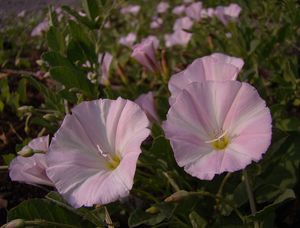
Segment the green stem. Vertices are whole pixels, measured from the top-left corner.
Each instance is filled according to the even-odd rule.
[[[251,187],[248,174],[245,168],[243,171],[243,174],[246,187],[246,189],[249,201],[251,212],[252,216],[253,215],[256,213],[256,208],[255,201],[253,193],[251,189]],[[254,223],[254,227],[257,228],[259,228],[260,227],[258,222],[256,220]]]
[[[220,185],[219,189],[217,193],[217,196],[222,196],[222,193],[225,185],[231,175],[231,173],[227,173],[227,174],[222,181]]]
[[[4,171],[8,170],[8,166],[0,166],[0,171],[4,170]]]

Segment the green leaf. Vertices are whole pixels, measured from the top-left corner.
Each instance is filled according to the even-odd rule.
[[[73,39],[77,41],[79,43],[78,44],[83,51],[85,55],[86,59],[90,60],[93,64],[93,62],[97,62],[98,59],[95,51],[95,47],[94,42],[90,39],[91,33],[88,33],[84,27],[74,21],[70,20],[69,23],[69,28]]]
[[[59,53],[54,51],[50,51],[48,52],[47,52],[42,55],[42,59],[46,62],[52,67],[58,66],[62,66],[73,67],[73,64],[66,58]]]
[[[51,51],[52,50],[60,53],[64,53],[65,49],[65,43],[64,38],[60,31],[56,27],[52,26],[49,29],[48,33],[47,31],[47,37],[48,45]]]
[[[64,113],[64,108],[63,101],[60,96],[59,96],[54,92],[49,89],[43,84],[39,82],[35,79],[32,77],[27,77],[27,78],[32,85],[42,94],[43,94],[45,98],[45,102],[47,106],[60,112],[60,113]]]
[[[294,191],[291,189],[286,189],[273,203],[268,205],[261,210],[257,212],[253,215],[248,216],[249,219],[252,220],[262,220],[268,215],[274,211],[275,211],[277,207],[288,200],[295,199],[296,197]]]
[[[89,20],[88,19],[87,17],[79,15],[78,12],[72,9],[68,6],[62,6],[62,9],[69,14],[74,17],[75,17],[78,22],[90,28],[91,29],[96,29],[99,27],[96,24]]]
[[[82,5],[84,10],[88,16],[93,22],[98,15],[99,17],[99,4],[98,0],[82,0]]]
[[[103,222],[105,218],[104,212],[104,208],[103,207],[94,209],[90,209],[82,207],[83,208],[76,209],[72,207],[63,199],[61,195],[57,192],[51,191],[53,192],[48,193],[46,197],[48,200],[60,206],[65,208],[82,217],[82,219],[88,220],[97,226],[103,226],[106,224]]]
[[[89,81],[84,73],[78,69],[64,66],[58,66],[50,69],[50,74],[53,78],[54,79],[64,85],[68,88],[77,88],[81,90],[84,94],[90,97],[96,96],[93,93],[93,84]]]
[[[11,154],[6,154],[2,155],[2,157],[4,161],[5,164],[8,165],[9,165],[11,161],[15,158],[15,155],[10,153]]]
[[[153,214],[147,213],[140,209],[137,209],[133,212],[131,214],[129,218],[128,223],[129,227],[136,227],[144,224],[147,225],[151,226],[156,225],[162,222],[162,221],[170,219],[174,212],[176,208],[175,204],[163,203],[159,204],[152,206],[155,207],[159,210],[157,214]]]
[[[189,214],[189,218],[193,228],[205,228],[207,224],[207,221],[197,213],[194,211],[193,211]]]
[[[23,219],[29,221],[36,220],[41,219],[39,220],[44,220],[48,222],[53,222],[61,224],[66,226],[69,225],[73,225],[76,227],[95,227],[93,224],[86,220],[83,220],[81,217],[67,209],[59,206],[47,200],[43,199],[30,199],[32,200],[27,200],[23,202],[14,208],[11,209],[8,213],[8,221],[11,221],[15,219]],[[51,227],[57,227],[52,225]]]

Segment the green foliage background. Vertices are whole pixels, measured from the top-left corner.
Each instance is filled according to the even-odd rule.
[[[257,212],[251,215],[244,178],[242,171],[217,176],[211,181],[202,181],[190,176],[177,166],[170,145],[158,123],[152,126],[152,139],[143,144],[143,152],[140,156],[134,182],[134,186],[128,199],[110,204],[105,207],[73,209],[56,192],[50,192],[45,199],[31,199],[10,210],[8,214],[8,221],[20,218],[29,221],[27,225],[41,224],[56,227],[101,227],[106,225],[108,213],[115,225],[134,227],[142,226],[166,227],[253,227],[254,221],[261,227],[291,226],[298,221],[291,214],[299,212],[299,199],[300,123],[300,81],[299,77],[300,47],[300,8],[299,1],[291,0],[241,1],[234,1],[241,6],[242,10],[239,20],[226,26],[215,18],[203,19],[189,31],[193,34],[192,39],[187,47],[162,48],[168,67],[170,75],[184,68],[195,59],[217,51],[244,59],[245,64],[238,80],[248,82],[255,86],[271,110],[273,121],[273,133],[272,144],[260,162],[249,165],[247,169],[257,206]],[[171,32],[176,17],[170,12],[163,15],[164,25],[160,30],[150,30],[149,26],[158,1],[147,1],[137,16],[120,15],[118,7],[131,3],[141,4],[141,1],[127,1],[83,0],[82,5],[86,16],[81,16],[78,11],[68,6],[63,7],[64,16],[60,23],[54,10],[50,8],[48,13],[50,28],[43,38],[29,38],[25,25],[21,22],[13,26],[6,26],[0,30],[0,87],[1,155],[6,165],[14,157],[16,152],[32,138],[48,133],[54,134],[69,109],[84,100],[103,98],[115,99],[119,96],[133,100],[146,91],[156,91],[156,104],[160,117],[164,121],[168,106],[169,95],[166,78],[145,72],[139,64],[130,58],[131,50],[117,43],[120,36],[133,31],[137,33],[139,41],[149,35],[156,35],[163,45],[163,35]],[[106,51],[114,56],[110,74],[110,85],[104,86],[96,82],[101,73],[97,55]],[[231,1],[213,1],[203,1],[204,7],[214,7],[231,3]],[[163,201],[176,192],[176,203]],[[111,23],[110,29],[103,26],[108,19]],[[39,77],[38,70],[46,73],[44,78]],[[170,5],[176,5],[182,1],[173,0]],[[33,62],[40,57],[38,64]],[[227,33],[231,33],[231,37],[227,38]]]

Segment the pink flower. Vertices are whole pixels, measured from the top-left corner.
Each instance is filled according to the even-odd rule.
[[[53,186],[52,182],[50,180],[46,174],[46,169],[47,167],[45,155],[44,153],[47,153],[48,149],[49,141],[49,136],[46,136],[37,138],[31,140],[28,146],[23,147],[22,151],[27,151],[32,150],[38,152],[33,155],[29,157],[25,157],[19,156],[12,160],[9,167],[9,173],[11,180],[20,182],[24,182],[28,184],[36,185],[37,184]]]
[[[149,135],[150,131],[148,128],[149,122],[145,114],[138,105],[131,101],[120,98],[115,100],[102,99],[84,102],[74,107],[71,114],[66,115],[61,127],[56,133],[52,140],[47,158],[48,167],[47,172],[48,176],[52,180],[60,194],[74,207],[89,206],[96,204],[104,205],[117,200],[128,195],[133,183],[137,160],[141,151],[140,146],[144,139]]]
[[[101,67],[101,78],[100,83],[105,85],[109,83],[109,71],[110,67],[113,57],[110,53],[106,52],[102,54],[99,54],[98,59],[98,61]]]
[[[236,20],[234,19],[238,18],[241,11],[241,7],[239,5],[235,4],[230,4],[229,6],[223,7],[225,6],[220,6],[216,8],[215,13],[215,14],[220,21],[225,25],[227,25],[229,21]]]
[[[152,20],[151,25],[150,23],[150,28],[154,29],[158,28],[162,25],[163,21],[161,18],[157,17],[153,17]]]
[[[132,46],[136,40],[136,34],[134,33],[130,33],[126,36],[124,36],[119,39],[119,43],[126,46],[131,47],[132,47]]]
[[[172,11],[173,14],[178,15],[183,14],[185,11],[185,7],[186,9],[185,5],[179,5],[175,7],[174,7]]]
[[[185,11],[187,16],[196,21],[200,21],[201,17],[202,6],[202,2],[195,2],[197,3],[193,3],[186,8]]]
[[[163,1],[161,2],[157,5],[156,11],[159,13],[164,13],[168,10],[169,6],[169,3]]]
[[[138,97],[135,101],[135,103],[136,103],[143,109],[146,114],[148,118],[151,122],[159,122],[160,120],[157,114],[155,106],[154,96],[153,92],[148,92],[147,94],[143,94]]]
[[[169,103],[172,104],[175,102],[177,96],[183,88],[184,89],[190,82],[200,82],[208,80],[235,80],[242,67],[244,63],[242,59],[229,56],[219,53],[215,53],[211,55],[199,58],[195,60],[184,70],[172,76],[169,82],[168,86],[171,93],[171,97],[169,99]]]
[[[131,14],[135,15],[138,14],[139,10],[140,12],[140,6],[138,5],[129,5],[125,7],[120,8],[122,9],[119,11],[123,14]]]
[[[49,29],[49,22],[46,20],[45,20],[40,23],[32,30],[31,35],[32,37],[36,36],[40,36]]]
[[[220,174],[224,172],[233,172],[244,168],[253,161],[259,161],[270,145],[271,139],[272,122],[270,111],[266,106],[265,101],[261,99],[256,89],[247,83],[243,83],[236,81],[208,81],[204,82],[193,82],[186,86],[178,96],[175,102],[171,107],[167,115],[167,119],[163,126],[166,136],[170,141],[174,152],[175,158],[179,166],[184,168],[187,173],[200,179],[211,180],[215,174]]]
[[[160,43],[159,39],[155,36],[153,35],[151,35],[146,38],[141,41],[143,42],[147,42],[147,40],[148,40],[152,41],[154,46],[155,50],[159,48],[159,43]]]
[[[186,46],[189,42],[192,36],[192,34],[184,31],[182,30],[176,30],[175,32],[171,34],[167,34],[164,36],[165,40],[165,43],[166,47],[171,47],[175,45]]]
[[[160,68],[160,63],[157,61],[156,56],[156,49],[155,45],[157,45],[157,38],[150,37],[146,39],[142,42],[143,43],[137,44],[133,47],[133,53],[132,51],[131,57],[135,59],[136,60],[148,70],[152,72],[158,72]]]
[[[206,9],[202,9],[201,12],[201,18],[206,18],[213,17],[215,14],[215,10],[212,8],[208,8]]]
[[[193,21],[188,17],[183,17],[176,19],[176,20],[174,24],[173,29],[174,31],[179,30],[186,29],[186,30],[190,29],[193,25]]]

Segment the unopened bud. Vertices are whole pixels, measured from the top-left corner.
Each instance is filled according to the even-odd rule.
[[[20,106],[18,109],[19,112],[24,113],[28,113],[33,111],[33,106]]]
[[[159,209],[157,207],[153,206],[149,207],[147,210],[146,208],[146,212],[151,214],[155,214],[159,212]]]
[[[189,196],[189,192],[188,192],[184,190],[182,190],[175,192],[175,193],[168,197],[163,201],[167,202],[177,202]]]
[[[2,227],[6,228],[21,228],[25,226],[25,221],[22,219],[16,219],[11,221]]]
[[[29,157],[33,155],[34,154],[34,150],[28,146],[26,146],[22,148],[22,150],[17,153],[19,155],[23,157]]]
[[[161,53],[161,74],[164,81],[165,82],[167,82],[169,78],[169,72],[167,60],[166,54],[166,50],[164,48]]]
[[[56,121],[57,119],[55,115],[53,114],[47,114],[43,115],[43,118],[49,121]]]

